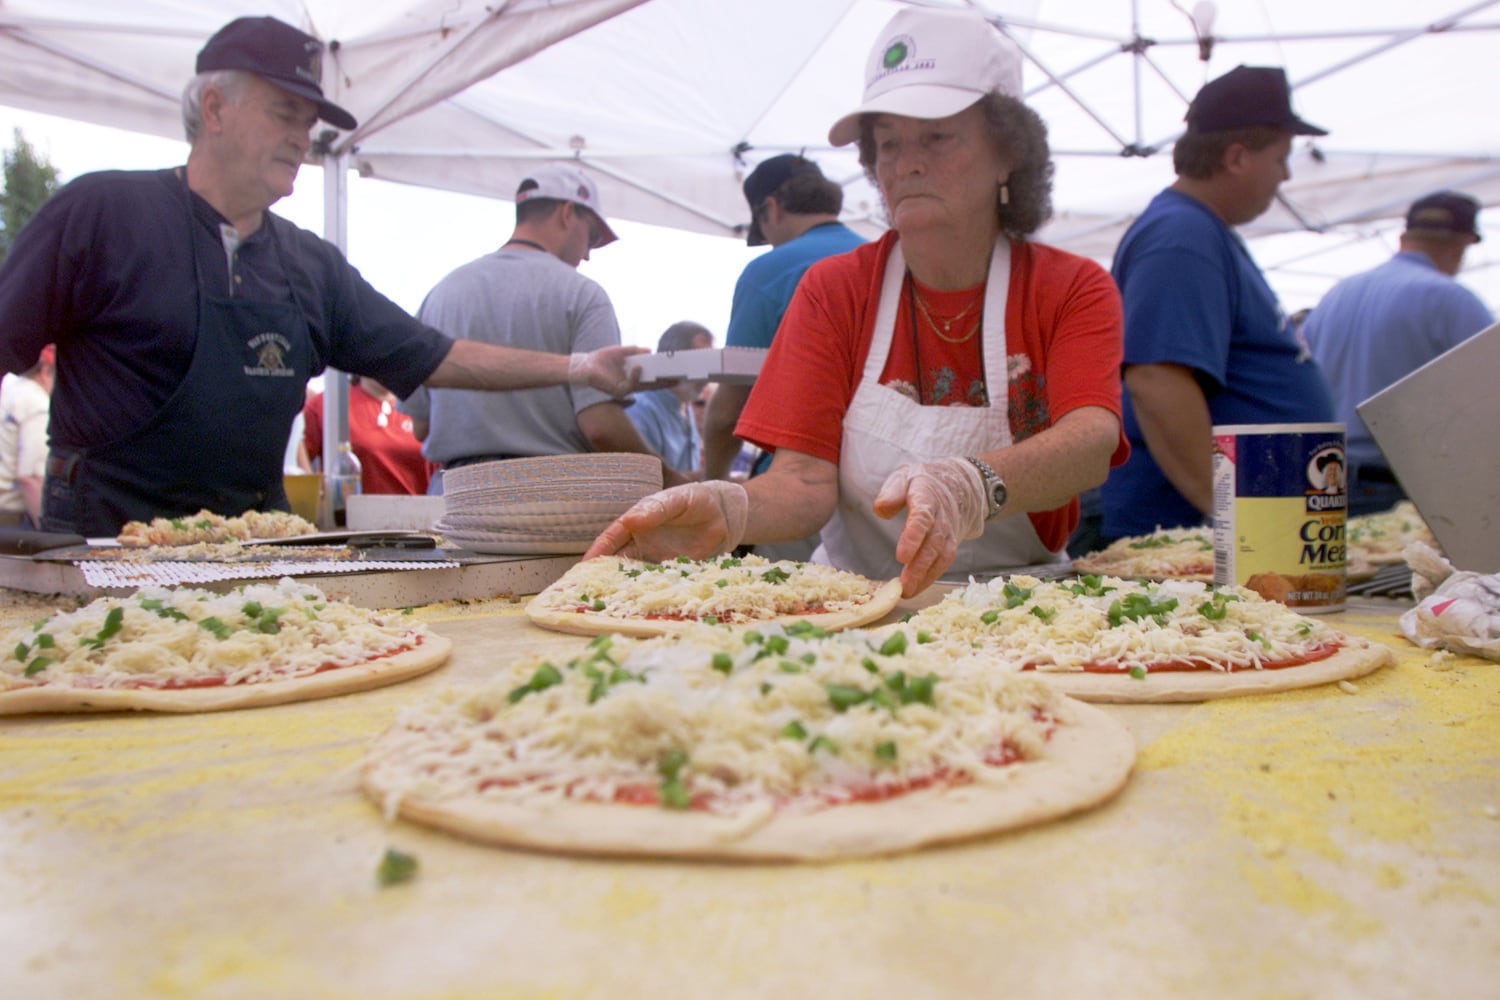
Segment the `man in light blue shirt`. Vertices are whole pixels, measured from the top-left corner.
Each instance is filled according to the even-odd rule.
[[[1423,197],[1410,206],[1399,252],[1386,263],[1338,282],[1308,316],[1303,334],[1335,397],[1336,419],[1346,424],[1350,515],[1384,511],[1406,496],[1356,410],[1355,406],[1490,325],[1493,314],[1474,293],[1454,280],[1468,248],[1481,239],[1476,222],[1480,204],[1470,196],[1446,190]]]
[[[639,392],[634,395],[634,404],[625,412],[644,440],[670,468],[695,478],[702,465],[702,443],[691,406],[706,384],[700,381],[682,381],[672,387]],[[692,321],[681,321],[670,326],[659,339],[656,352],[663,353],[694,349],[709,349],[713,347],[713,336],[706,327]]]

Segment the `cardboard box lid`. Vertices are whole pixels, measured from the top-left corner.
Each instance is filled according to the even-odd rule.
[[[1355,407],[1403,488],[1415,504],[1455,567],[1486,574],[1500,571],[1500,449],[1495,440],[1496,428],[1500,428],[1500,395],[1493,390],[1494,374],[1500,370],[1500,322],[1443,354]]]
[[[742,384],[753,384],[768,352],[764,348],[726,347],[722,348],[694,349],[645,355],[630,359],[631,363],[640,365],[642,375],[642,386],[648,388],[664,382],[692,380]]]

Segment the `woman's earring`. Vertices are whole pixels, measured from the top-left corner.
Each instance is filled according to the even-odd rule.
[[[1010,200],[1008,185],[1008,183],[1003,183],[1000,187],[1000,204],[1004,206],[1008,205]]]

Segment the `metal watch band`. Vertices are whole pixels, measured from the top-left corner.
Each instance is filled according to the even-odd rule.
[[[978,469],[983,483],[985,497],[988,509],[985,520],[993,519],[998,515],[1006,500],[1007,491],[1003,481],[995,470],[988,463],[968,455],[966,459]]]

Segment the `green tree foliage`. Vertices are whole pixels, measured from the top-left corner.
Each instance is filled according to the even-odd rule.
[[[14,144],[3,156],[3,189],[0,193],[0,261],[4,260],[15,237],[30,218],[59,187],[58,171],[26,141],[18,128],[13,133]]]

